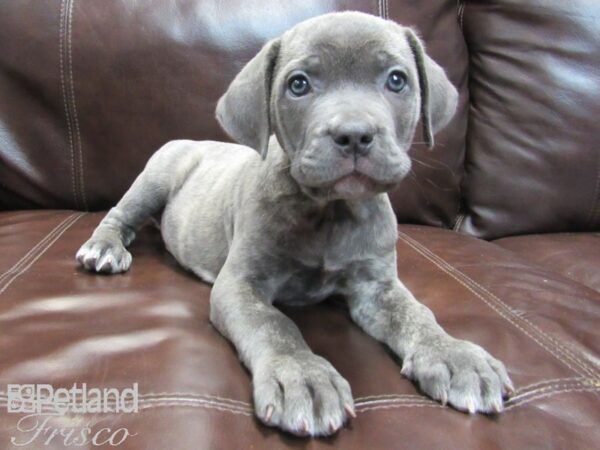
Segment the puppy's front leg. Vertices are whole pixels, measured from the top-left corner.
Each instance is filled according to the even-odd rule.
[[[327,360],[314,354],[308,347],[296,325],[280,311],[266,301],[269,294],[256,282],[246,277],[234,275],[226,263],[215,282],[211,293],[210,318],[218,330],[234,344],[243,363],[250,369],[253,379],[253,392],[256,415],[267,425],[276,426],[297,435],[328,435],[337,431],[344,423],[348,415],[354,415],[352,394],[348,383]]]
[[[503,364],[479,346],[467,341],[456,339],[448,335],[437,323],[432,312],[425,306],[417,301],[408,289],[394,275],[387,278],[355,282],[348,300],[352,318],[369,334],[388,345],[403,361],[402,374],[418,382],[421,389],[430,396],[444,404],[449,403],[457,409],[470,412],[501,412],[503,397],[514,389]]]

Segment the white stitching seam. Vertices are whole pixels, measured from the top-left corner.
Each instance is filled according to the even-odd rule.
[[[378,0],[378,6],[377,4],[378,10],[378,14],[380,18],[387,19],[388,17],[388,9],[387,0]]]
[[[160,403],[149,405],[143,405],[139,407],[140,410],[151,409],[162,407],[179,407],[183,406],[195,408],[215,409],[236,414],[244,415],[250,417],[254,415],[253,411],[248,411],[237,409],[233,409],[226,406],[220,405],[216,405],[205,403],[191,403],[183,405],[177,402],[173,402],[171,403]]]
[[[137,397],[147,399],[157,398],[161,398],[166,396],[170,397],[187,398],[203,398],[210,399],[222,402],[226,402],[243,406],[251,406],[251,403],[239,400],[228,398],[207,394],[197,394],[177,392],[170,393],[166,392],[160,393],[150,393],[142,394]]]
[[[248,402],[227,398],[210,395],[187,394],[183,395],[175,393],[165,393],[159,394],[150,393],[138,395],[138,401],[142,403],[171,402],[203,402],[213,404],[223,404],[232,408],[239,409],[252,409],[252,404]],[[8,398],[7,392],[0,392],[0,402],[6,402]],[[107,400],[107,404],[112,405],[114,401]],[[74,398],[81,398],[81,394],[77,394]]]
[[[461,30],[463,30],[464,26],[463,27],[464,20],[463,22],[465,7],[466,9],[466,0],[462,0],[464,1],[460,1],[459,9],[458,14],[459,12],[459,22]]]
[[[0,295],[12,284],[12,282],[28,270],[71,226],[86,213],[75,213],[71,215],[64,221],[52,230],[53,237],[39,249],[39,251],[35,257],[31,258],[31,261],[26,265],[20,268],[18,272],[14,273],[12,277],[7,279],[6,283],[0,289]]]
[[[52,230],[46,234],[46,236],[33,247],[16,263],[9,269],[5,272],[0,275],[0,286],[2,283],[2,281],[10,275],[16,273],[27,261],[30,257],[35,255],[39,247],[44,244],[46,240],[50,238],[53,233],[65,222],[69,220],[73,215],[66,218],[56,227]]]
[[[530,389],[543,385],[561,382],[585,382],[590,380],[585,377],[567,377],[565,378],[557,378],[539,381],[516,389],[515,394],[512,398],[516,397],[519,394],[524,393]]]
[[[544,385],[548,385],[554,383],[563,382],[561,383],[572,382],[584,383],[590,381],[590,379],[585,377],[569,377],[565,378],[559,378],[544,380],[535,383],[520,387],[516,389],[515,393],[511,398],[516,398],[521,394],[525,395],[531,391],[529,389]],[[427,398],[420,395],[408,394],[397,394],[391,393],[389,394],[373,395],[362,397],[358,397],[354,399],[357,402],[381,399],[402,398],[415,398],[422,399]]]
[[[73,109],[73,117],[76,133],[75,149],[78,151],[79,167],[78,185],[80,194],[84,209],[87,210],[87,202],[84,189],[83,166],[83,155],[81,138],[76,104],[73,71],[72,48],[73,9],[74,11],[75,0],[71,0],[69,4],[68,37],[68,65],[70,80],[71,101]]]
[[[244,401],[230,398],[207,394],[199,394],[188,392],[163,392],[150,392],[138,395],[139,399],[174,398],[193,399],[197,398],[202,399],[208,399],[236,404],[243,406],[251,406],[251,403]],[[566,378],[558,378],[543,380],[517,388],[514,395],[510,398],[514,398],[521,394],[525,395],[532,392],[535,392],[530,389],[543,385],[563,383],[573,383],[581,385],[586,385],[597,382],[600,383],[600,380],[591,380],[585,377],[568,377]],[[394,398],[426,400],[429,398],[422,395],[414,394],[408,394],[391,393],[387,394],[383,394],[355,397],[353,401],[357,402],[368,401],[376,399],[385,399]],[[8,397],[6,392],[0,391],[0,399]]]
[[[458,214],[457,219],[454,225],[453,230],[457,232],[460,232],[460,228],[462,227],[462,224],[465,219],[465,214]]]
[[[198,401],[203,402],[228,404],[233,408],[247,409],[252,407],[251,403],[239,400],[206,394],[198,394],[175,392],[172,393],[164,392],[162,393],[148,393],[139,395],[138,399],[143,402],[173,401],[188,402]],[[574,377],[570,378],[560,378],[552,380],[546,380],[526,386],[517,390],[515,395],[510,398],[510,402],[538,393],[550,391],[560,388],[561,389],[579,387],[600,387],[600,380],[590,380],[586,378]],[[354,401],[356,405],[363,405],[396,402],[401,401],[405,402],[410,401],[416,402],[437,403],[435,401],[421,395],[407,394],[386,394],[361,397],[356,397]],[[0,401],[7,398],[7,394],[0,391]],[[535,389],[530,389],[544,384],[549,385]]]
[[[566,389],[562,390],[554,391],[544,394],[532,397],[529,397],[522,401],[508,406],[505,409],[505,411],[510,410],[516,407],[532,402],[532,401],[550,397],[560,394],[578,392],[578,393],[585,392],[600,392],[600,389],[596,387],[586,387],[588,388],[570,389]]]
[[[71,124],[71,116],[68,105],[67,92],[65,85],[65,81],[63,55],[65,43],[65,24],[66,20],[65,7],[65,0],[61,0],[59,35],[59,63],[61,86],[64,107],[68,131],[68,142],[71,159],[71,173],[72,189],[75,206],[79,206],[77,193],[76,190],[75,171],[74,152],[74,143],[73,132]]]
[[[533,395],[546,392],[553,392],[559,390],[571,388],[576,388],[580,387],[585,388],[598,388],[590,384],[578,382],[568,382],[570,383],[555,384],[542,387],[519,393],[510,398],[510,404],[517,402],[522,399],[527,398]]]
[[[140,409],[152,408],[155,405],[169,404],[192,405],[208,405],[227,409],[231,411],[238,411],[250,414],[254,413],[252,405],[244,406],[235,406],[230,404],[197,398],[187,399],[172,397],[153,399],[143,399],[139,402],[141,405]]]
[[[229,405],[195,399],[186,400],[180,399],[175,401],[171,400],[170,401],[142,402],[138,409],[140,410],[153,409],[161,407],[184,407],[201,408],[218,410],[246,416],[253,416],[252,409],[236,408]],[[391,402],[381,405],[363,407],[358,403],[355,408],[357,413],[360,413],[372,410],[400,408],[427,407],[446,409],[452,409],[448,407],[425,399],[422,401],[403,401]],[[561,389],[526,398],[522,400],[506,406],[504,411],[507,411],[539,399],[547,398],[561,394],[568,393],[600,392],[600,388],[592,386],[586,387]],[[6,400],[0,400],[0,407],[6,407]]]
[[[354,398],[355,402],[358,401],[367,401],[380,399],[399,398],[416,398],[421,399],[426,398],[421,395],[411,394],[397,394],[392,393],[388,394],[374,395]]]
[[[139,411],[161,407],[187,407],[198,408],[213,409],[249,416],[253,416],[253,410],[249,409],[235,408],[228,405],[219,403],[199,400],[196,400],[190,401],[168,401],[148,403],[146,402],[141,402],[137,405]],[[42,412],[49,412],[53,410],[49,407],[43,407]],[[0,400],[0,407],[7,406],[7,403]],[[66,412],[70,413],[71,411]]]
[[[364,409],[365,406],[374,405],[396,404],[399,403],[417,403],[434,404],[439,405],[439,403],[429,398],[422,397],[420,398],[395,398],[383,399],[367,401],[355,401],[355,408],[360,409]]]
[[[399,232],[399,236],[403,237],[404,242],[443,271],[449,275],[469,290],[507,321],[512,324],[533,340],[562,363],[578,374],[585,376],[585,374],[593,378],[597,378],[597,373],[580,360],[563,346],[524,317],[515,315],[511,308],[503,302],[496,296],[445,261],[420,243],[404,233]],[[572,366],[524,328],[525,325],[529,325],[530,331],[551,342],[560,353],[574,364],[578,366],[584,373]],[[488,295],[490,299],[486,299],[478,290]],[[510,315],[512,315],[517,321],[511,320]],[[523,326],[519,325],[516,321],[523,322]],[[495,300],[496,306],[489,300]],[[503,308],[507,311],[504,312],[499,308]]]
[[[374,406],[360,409],[356,408],[356,413],[362,413],[368,411],[383,409],[403,408],[426,407],[445,409],[448,408],[439,404],[431,403],[401,403],[401,404]]]

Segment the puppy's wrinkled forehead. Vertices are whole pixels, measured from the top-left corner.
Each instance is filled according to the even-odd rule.
[[[395,25],[376,17],[355,16],[349,13],[342,16],[331,16],[326,20],[311,20],[296,27],[283,36],[279,67],[285,71],[302,70],[310,74],[339,78],[356,78],[359,82],[363,78],[368,78],[392,66],[400,66],[407,67],[414,63],[409,45]]]

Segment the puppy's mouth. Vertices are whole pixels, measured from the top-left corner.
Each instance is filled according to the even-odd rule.
[[[333,184],[332,191],[338,196],[342,198],[365,198],[380,193],[389,191],[396,187],[398,183],[396,182],[383,182],[356,170],[351,173],[340,178]]]
[[[364,199],[384,192],[388,192],[395,188],[407,173],[410,167],[410,159],[402,152],[397,152],[397,157],[386,156],[386,158],[363,157],[357,158],[326,157],[328,152],[322,151],[315,156],[293,160],[291,167],[291,175],[298,183],[303,191],[311,197],[330,200],[339,199]]]
[[[333,183],[332,189],[336,192],[341,193],[349,191],[354,192],[354,191],[365,192],[374,192],[379,184],[372,178],[355,170],[349,174],[341,177]]]
[[[395,183],[384,183],[357,170],[353,171],[342,176],[333,181],[316,186],[308,186],[304,185],[303,188],[310,196],[321,198],[328,198],[329,200],[338,199],[363,199],[371,197],[376,194],[389,191],[397,184]]]

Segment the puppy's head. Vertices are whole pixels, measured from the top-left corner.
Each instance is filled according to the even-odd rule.
[[[222,126],[234,140],[256,149],[265,157],[270,135],[274,133],[291,161],[290,174],[308,195],[316,198],[339,199],[362,198],[393,189],[410,170],[409,148],[420,116],[423,124],[423,134],[429,146],[433,147],[433,135],[448,123],[455,111],[458,94],[441,67],[425,54],[422,42],[411,29],[383,19],[357,12],[326,14],[300,23],[278,38],[268,42],[235,78],[217,105],[217,117]]]

